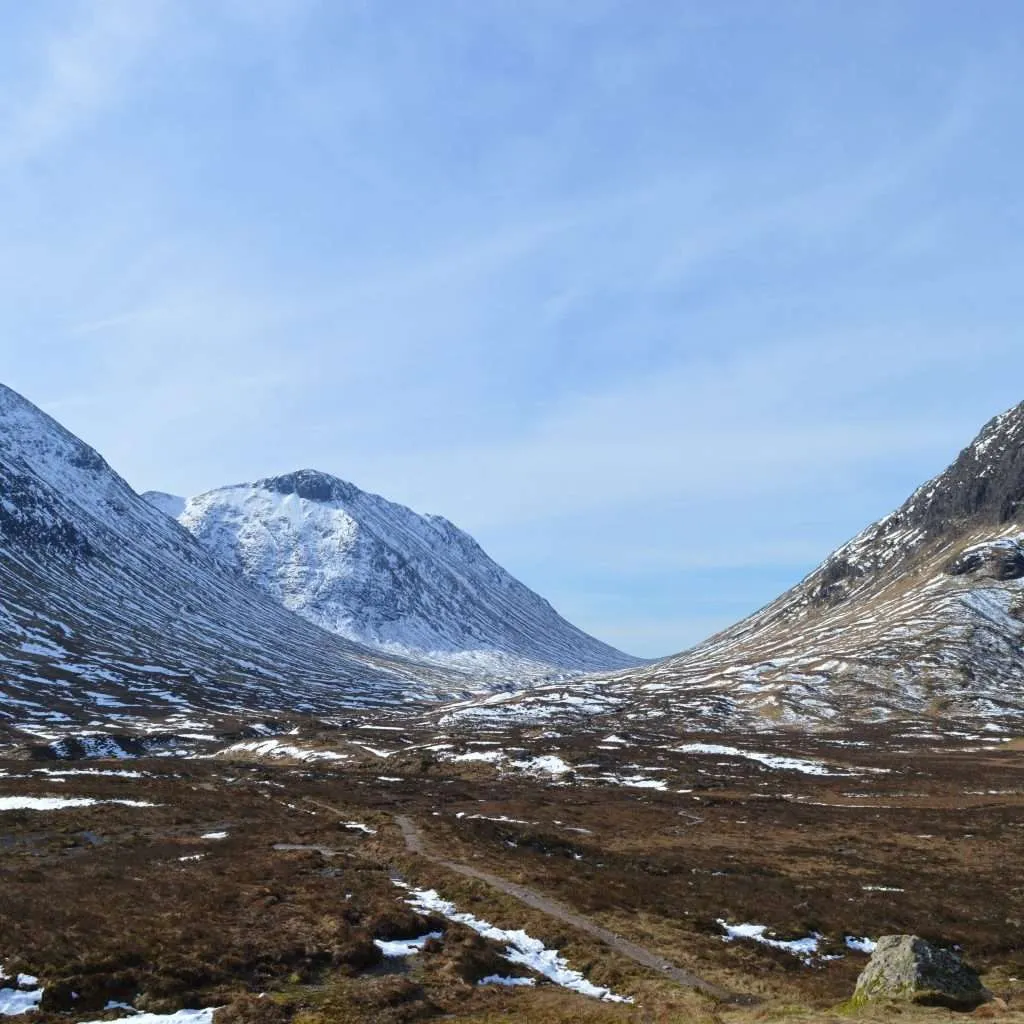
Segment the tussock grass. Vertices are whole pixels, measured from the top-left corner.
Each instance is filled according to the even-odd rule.
[[[843,1007],[867,958],[844,949],[842,937],[913,931],[940,943],[960,943],[1006,1004],[975,1013],[1022,1020],[1024,964],[1024,888],[1014,872],[1023,842],[1020,750],[976,751],[892,742],[880,726],[849,735],[872,746],[842,749],[811,737],[730,736],[736,746],[888,769],[889,773],[818,777],[775,771],[750,761],[677,755],[663,749],[680,738],[651,736],[620,752],[598,750],[600,736],[622,729],[595,728],[554,741],[539,731],[510,733],[506,745],[599,765],[581,775],[621,772],[626,761],[663,769],[669,792],[503,774],[488,765],[423,763],[418,752],[333,766],[161,760],[132,762],[144,779],[75,776],[60,784],[31,775],[31,762],[6,762],[3,793],[51,793],[151,800],[156,808],[101,806],[50,812],[5,812],[0,818],[0,960],[8,970],[38,974],[48,989],[42,1010],[24,1024],[65,1024],[101,1016],[108,999],[154,1010],[223,1005],[217,1024],[321,1024],[437,1020],[468,1022],[695,1022],[962,1021],[942,1010]],[[562,954],[592,982],[635,997],[634,1006],[602,1004],[545,983],[531,989],[482,988],[474,983],[489,973],[516,974],[495,946],[462,927],[411,911],[389,877],[390,869],[504,928],[522,928]],[[590,938],[496,890],[406,852],[394,814],[412,816],[440,854],[530,887],[725,988],[759,998],[756,1008],[721,1005],[668,982]],[[750,942],[724,943],[716,919],[767,924],[783,939],[821,931],[844,959],[808,967],[789,954]],[[410,938],[436,929],[445,939],[406,961],[383,961],[372,939]],[[344,820],[366,822],[376,835],[346,830]],[[212,830],[229,833],[221,842],[199,838]],[[280,843],[325,850],[275,851]],[[469,816],[510,817],[525,824]]]

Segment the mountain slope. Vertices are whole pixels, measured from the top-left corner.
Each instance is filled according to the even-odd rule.
[[[287,710],[323,711],[343,706],[376,705],[467,690],[463,676],[372,651],[321,630],[272,601],[217,563],[183,528],[136,495],[94,451],[13,391],[0,386],[0,725],[14,723],[45,732],[48,725],[76,721],[99,712],[129,722],[172,711],[185,718],[192,707],[230,712]]]
[[[471,537],[440,516],[424,516],[323,473],[304,471],[213,491],[184,501],[176,517],[215,557],[282,604],[320,626],[349,639],[403,655],[486,673],[519,677],[557,672],[618,669],[639,663],[569,624],[546,602],[492,561]],[[155,493],[143,495],[163,510],[176,508],[174,497]]]
[[[633,717],[666,717],[699,727],[837,724],[907,716],[1003,724],[1024,722],[1024,408],[1024,404],[992,420],[944,473],[917,490],[904,505],[841,547],[799,584],[754,615],[680,655],[607,679],[591,681],[572,692],[575,705],[566,705],[561,690],[542,690],[482,709],[473,702],[459,715],[545,717],[578,705],[594,713],[617,711]]]

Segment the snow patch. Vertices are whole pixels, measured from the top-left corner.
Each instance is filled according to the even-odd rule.
[[[390,958],[406,957],[418,953],[430,940],[443,938],[443,932],[431,932],[417,938],[405,940],[383,940],[375,939],[374,943],[381,951],[384,956]]]
[[[360,831],[369,835],[375,835],[377,830],[359,822],[353,821],[340,822],[345,828],[356,831]]]
[[[16,989],[5,988],[0,990],[0,1015],[7,1016],[15,1016],[37,1010],[43,994],[43,989],[37,989],[30,991],[23,991]]]
[[[722,941],[729,942],[739,939],[749,939],[768,946],[788,952],[807,961],[816,953],[822,936],[816,932],[806,937],[794,940],[778,940],[767,937],[768,926],[747,923],[730,926],[724,919],[718,919],[717,923],[726,933]]]
[[[0,811],[11,810],[39,810],[39,811],[91,806],[99,804],[111,804],[136,807],[153,807],[158,805],[147,801],[116,799],[102,799],[79,797],[61,797],[6,796],[0,798]]]
[[[586,996],[610,1002],[631,1003],[633,999],[613,993],[610,989],[593,985],[580,973],[569,968],[566,959],[560,956],[557,951],[546,948],[542,942],[529,936],[525,931],[502,929],[471,914],[458,912],[455,905],[445,900],[433,889],[423,890],[409,890],[411,896],[405,901],[417,910],[438,913],[452,921],[466,925],[486,939],[506,944],[504,955],[510,962],[533,970],[557,984]]]
[[[572,771],[572,766],[556,755],[542,755],[526,760],[508,762],[511,766],[525,772],[534,773],[546,773],[557,776]]]
[[[678,752],[737,757],[755,761],[773,769],[796,771],[804,774],[820,776],[841,775],[845,773],[833,769],[821,762],[749,751],[731,746],[718,744],[690,743],[674,748]]]
[[[529,977],[512,977],[497,975],[491,975],[480,980],[478,984],[482,986],[487,985],[496,985],[508,987],[533,987],[536,983],[536,979]]]
[[[621,776],[613,774],[604,774],[600,776],[601,780],[613,784],[634,788],[651,789],[661,791],[667,791],[667,783],[663,780],[658,780],[646,778],[640,775],[628,776]]]
[[[206,1009],[185,1009],[166,1014],[150,1013],[140,1013],[136,1011],[134,1015],[129,1018],[118,1018],[118,1020],[131,1020],[133,1024],[212,1024],[214,1015],[217,1008],[208,1008]],[[89,1021],[81,1024],[112,1024],[107,1021]]]
[[[261,757],[276,758],[286,758],[308,762],[317,761],[333,761],[348,760],[348,755],[330,751],[310,750],[287,744],[275,739],[247,741],[234,744],[221,750],[218,756],[225,756],[235,753],[251,753]]]

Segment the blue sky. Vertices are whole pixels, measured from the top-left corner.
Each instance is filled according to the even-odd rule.
[[[136,488],[190,493],[308,465],[417,508],[447,515],[575,622],[627,650],[653,656],[679,650],[764,603],[948,462],[990,416],[1024,399],[1024,241],[1020,171],[1024,157],[1024,8],[1013,2],[581,0],[41,0],[0,3],[0,376],[97,447]]]

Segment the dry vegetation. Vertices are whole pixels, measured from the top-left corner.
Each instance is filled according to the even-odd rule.
[[[1024,888],[1019,868],[1024,847],[1024,763],[1019,745],[911,740],[879,730],[842,737],[861,746],[732,735],[726,742],[875,771],[817,777],[724,756],[673,753],[680,737],[646,735],[609,750],[597,731],[567,740],[533,731],[473,737],[591,767],[557,778],[504,772],[489,763],[445,763],[422,749],[325,766],[163,758],[120,763],[77,762],[72,769],[131,768],[146,776],[39,775],[40,762],[17,758],[0,764],[0,793],[142,799],[157,807],[98,806],[50,811],[0,811],[0,964],[40,976],[47,989],[40,1013],[22,1018],[28,1024],[97,1019],[110,999],[151,1010],[223,1005],[217,1024],[319,1024],[432,1020],[487,1022],[833,1021],[848,1018],[842,1008],[867,957],[844,947],[844,937],[913,931],[942,944],[960,944],[1004,1002],[975,1014],[1024,1021]],[[594,982],[636,999],[632,1006],[598,1002],[546,983],[529,990],[479,986],[480,977],[519,973],[469,928],[411,912],[391,876],[436,889],[463,910],[540,938]],[[392,816],[397,812],[416,820],[432,852],[528,886],[723,987],[757,1004],[723,1004],[685,990],[515,898],[408,851]],[[843,957],[807,965],[789,953],[746,941],[724,943],[718,919],[767,924],[782,938],[824,934],[820,952]],[[408,959],[383,959],[372,939],[410,938],[434,930],[445,936]],[[666,792],[599,781],[612,772],[666,780]],[[317,743],[344,750],[352,731],[320,729]],[[943,1021],[948,1011],[914,1009],[900,1018]],[[412,733],[384,744],[393,749],[434,739]],[[861,1013],[859,1020],[894,1020],[890,1009]],[[372,835],[343,826],[356,820],[377,831]]]

